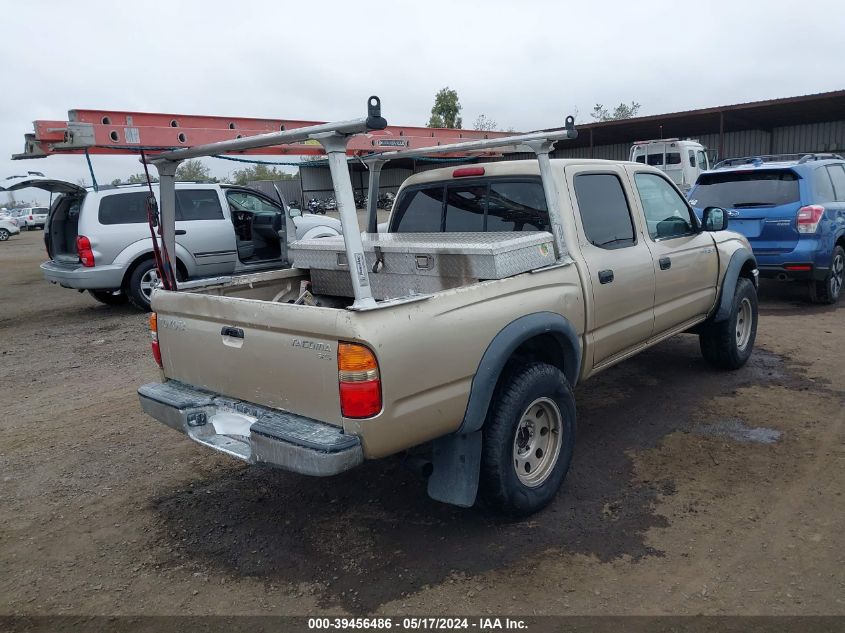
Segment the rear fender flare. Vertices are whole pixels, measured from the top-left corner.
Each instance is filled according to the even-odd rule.
[[[573,387],[576,383],[581,367],[582,350],[576,330],[564,316],[550,312],[541,312],[520,317],[503,328],[494,338],[483,355],[473,379],[465,416],[458,431],[435,440],[433,446],[433,471],[428,480],[427,490],[430,497],[439,501],[465,507],[472,506],[476,499],[479,483],[482,443],[482,430],[496,386],[506,365],[521,344],[538,335],[547,334],[556,337],[563,355],[562,364],[567,378]]]
[[[734,295],[737,283],[743,267],[750,262],[755,270],[757,266],[756,260],[751,252],[745,248],[739,248],[731,255],[724,278],[720,295],[716,310],[712,318],[712,322],[720,322],[729,318]]]

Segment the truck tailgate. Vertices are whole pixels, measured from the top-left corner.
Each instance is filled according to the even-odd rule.
[[[152,304],[157,313],[158,335],[165,377],[230,397],[286,411],[339,426],[341,422],[336,354],[338,337],[338,309],[269,302],[187,292],[171,292],[157,291]]]

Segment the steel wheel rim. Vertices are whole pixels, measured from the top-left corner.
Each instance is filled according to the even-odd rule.
[[[140,281],[140,290],[144,297],[149,301],[151,298],[152,291],[159,285],[159,276],[157,270],[153,268],[144,273]]]
[[[551,399],[545,397],[534,400],[521,415],[514,436],[512,457],[514,469],[520,482],[527,487],[537,487],[547,480],[558,460],[562,443],[562,416],[556,403]]]
[[[841,290],[843,283],[843,277],[845,274],[845,259],[841,255],[837,254],[832,265],[832,272],[830,282],[830,292],[832,297],[837,297]]]
[[[744,350],[747,345],[750,338],[752,322],[752,307],[749,298],[744,298],[741,302],[736,321],[736,342],[737,346],[740,350]]]

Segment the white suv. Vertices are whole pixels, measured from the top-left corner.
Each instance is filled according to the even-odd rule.
[[[88,291],[97,300],[110,305],[129,302],[141,309],[149,309],[150,294],[158,282],[146,205],[149,193],[146,185],[100,187],[98,192],[68,182],[39,177],[28,178],[4,187],[9,191],[31,187],[62,194],[51,206],[45,232],[45,241],[50,260],[41,265],[45,278],[64,287]],[[176,254],[179,278],[186,279],[237,274],[289,265],[286,247],[289,241],[341,235],[340,221],[334,219],[301,214],[254,190],[237,186],[212,183],[176,183]],[[153,185],[153,191],[158,196],[158,185]]]
[[[21,218],[24,220],[24,224],[21,224],[21,228],[25,228],[27,230],[44,229],[48,215],[49,208],[45,207],[22,208]]]

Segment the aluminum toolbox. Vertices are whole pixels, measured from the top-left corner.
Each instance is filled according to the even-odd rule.
[[[381,300],[421,293],[429,293],[474,283],[480,280],[501,279],[552,264],[555,260],[552,234],[545,232],[503,232],[475,233],[418,233],[364,234],[363,243],[374,299]],[[289,248],[294,268],[310,269],[313,293],[353,297],[343,240],[339,237],[297,241],[291,244]]]

